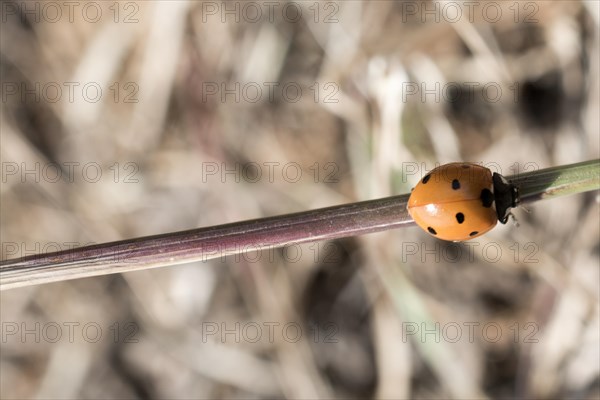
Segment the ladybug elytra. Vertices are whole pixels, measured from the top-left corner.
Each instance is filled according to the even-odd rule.
[[[438,238],[451,241],[463,241],[478,237],[492,229],[498,221],[505,224],[510,214],[510,209],[518,204],[518,189],[498,173],[492,173],[488,168],[472,163],[449,163],[434,169],[424,177],[413,190],[408,201],[408,212],[419,226],[430,234]]]

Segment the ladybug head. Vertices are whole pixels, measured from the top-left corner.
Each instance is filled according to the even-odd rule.
[[[518,188],[501,175],[494,172],[493,175],[493,180],[494,194],[498,219],[502,224],[506,223],[510,214],[510,209],[517,206],[519,195]]]

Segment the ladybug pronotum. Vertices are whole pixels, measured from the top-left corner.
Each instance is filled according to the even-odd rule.
[[[498,221],[505,224],[510,214],[510,209],[518,204],[518,189],[499,174],[492,173],[489,169],[473,163],[450,163],[434,169],[421,180],[413,190],[408,201],[408,212],[419,226],[433,236],[440,239],[452,241],[462,241],[475,238],[492,229]]]

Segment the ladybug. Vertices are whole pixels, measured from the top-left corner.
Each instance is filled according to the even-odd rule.
[[[498,221],[505,224],[510,214],[510,208],[516,207],[518,200],[518,188],[501,175],[477,164],[464,162],[446,164],[436,168],[426,175],[413,189],[408,201],[407,208],[410,215],[419,226],[433,236],[445,240],[458,242],[475,238],[492,229]]]

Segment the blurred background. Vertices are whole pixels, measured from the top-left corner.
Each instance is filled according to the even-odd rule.
[[[74,247],[287,213],[409,192],[422,176],[441,163],[461,160],[479,163],[505,175],[599,158],[599,2],[591,1],[448,2],[444,1],[305,2],[175,1],[1,1],[1,239],[3,260]],[[341,240],[262,251],[199,263],[22,288],[1,292],[0,394],[1,398],[385,398],[596,398],[600,397],[599,246],[599,203],[598,192],[542,202],[514,212],[519,226],[511,222],[463,245],[438,241],[415,227]]]

